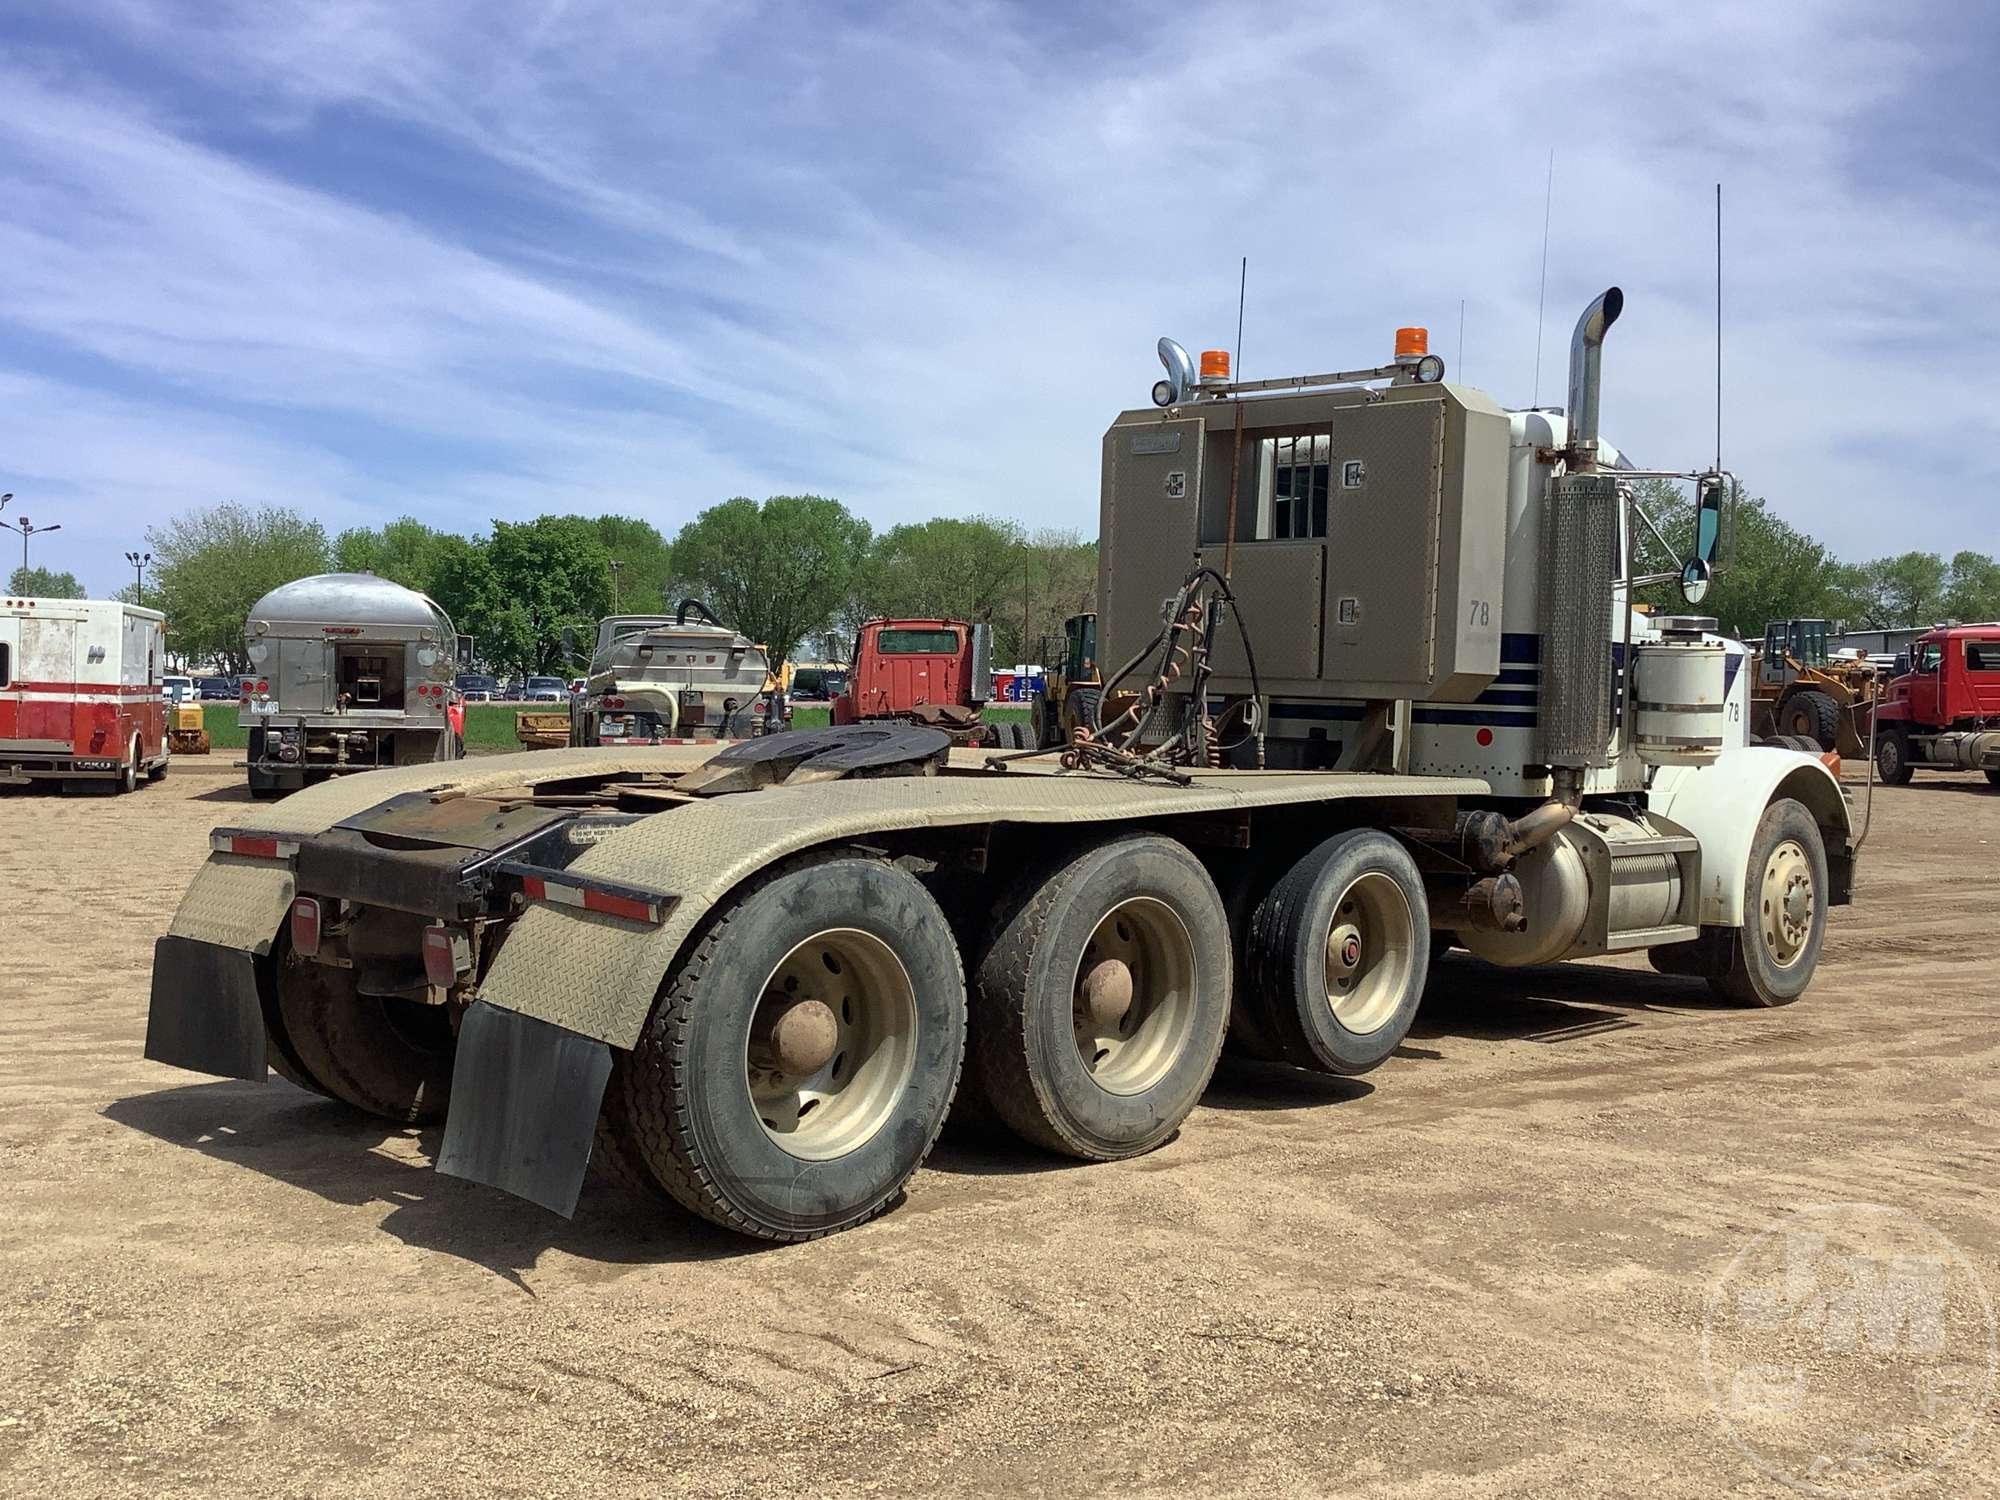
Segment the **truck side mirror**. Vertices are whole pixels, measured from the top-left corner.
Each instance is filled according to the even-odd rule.
[[[1705,597],[1717,566],[1722,538],[1723,505],[1726,494],[1726,481],[1721,474],[1707,474],[1697,481],[1696,515],[1694,553],[1684,561],[1679,589],[1685,602],[1696,605]]]

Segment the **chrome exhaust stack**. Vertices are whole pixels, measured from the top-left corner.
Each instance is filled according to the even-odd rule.
[[[1605,335],[1622,312],[1623,291],[1615,286],[1608,289],[1587,306],[1576,323],[1571,342],[1567,414],[1569,439],[1569,466],[1571,473],[1597,468],[1601,383],[1601,348]]]

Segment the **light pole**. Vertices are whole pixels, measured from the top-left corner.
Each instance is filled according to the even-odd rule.
[[[21,515],[18,520],[18,524],[0,520],[0,528],[16,531],[22,538],[22,569],[24,573],[28,567],[28,543],[31,536],[38,534],[44,534],[62,529],[60,523],[37,528],[27,516]]]
[[[625,565],[621,560],[611,559],[608,564],[611,580],[613,599],[613,614],[619,613],[619,575]]]
[[[153,559],[150,552],[141,553],[129,550],[125,555],[127,561],[135,568],[136,580],[135,602],[143,605],[143,572]]]

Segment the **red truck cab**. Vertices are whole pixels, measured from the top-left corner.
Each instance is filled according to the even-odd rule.
[[[983,632],[962,620],[936,619],[874,619],[863,624],[858,633],[846,690],[831,701],[831,722],[840,725],[878,719],[910,717],[924,708],[947,707],[975,710],[988,699]]]
[[[1877,768],[1885,782],[1900,784],[1909,780],[1912,769],[1985,770],[1989,781],[2000,787],[2000,623],[1933,628],[1910,645],[1910,670],[1890,681],[1876,710]]]

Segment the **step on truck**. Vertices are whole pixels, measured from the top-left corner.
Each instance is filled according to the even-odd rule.
[[[1160,343],[1167,378],[1105,434],[1100,515],[1103,694],[1092,723],[1056,750],[969,749],[922,725],[860,724],[713,747],[594,746],[375,773],[311,790],[214,832],[211,854],[155,952],[146,1052],[152,1059],[226,1077],[281,1077],[392,1121],[444,1123],[438,1168],[571,1213],[587,1171],[763,1240],[801,1240],[859,1224],[895,1204],[956,1105],[1055,1155],[1102,1162],[1160,1148],[1183,1126],[1224,1047],[1305,1069],[1356,1075],[1382,1064],[1409,1030],[1436,950],[1454,944],[1500,967],[1636,952],[1746,1007],[1793,1002],[1813,978],[1829,907],[1850,900],[1858,846],[1840,786],[1815,755],[1748,744],[1744,650],[1699,618],[1637,611],[1633,590],[1676,583],[1691,605],[1707,590],[1732,484],[1720,471],[1686,474],[1690,515],[1641,514],[1631,481],[1648,475],[1598,436],[1600,348],[1624,301],[1615,289],[1586,308],[1573,340],[1568,412],[1510,411],[1445,374],[1410,331],[1388,364],[1280,380],[1231,382],[1223,357]],[[1680,574],[1635,576],[1629,559],[1636,527],[1679,535]]]
[[[118,601],[7,597],[0,600],[0,785],[25,785],[38,780],[127,791],[166,774],[169,762],[162,614]]]

